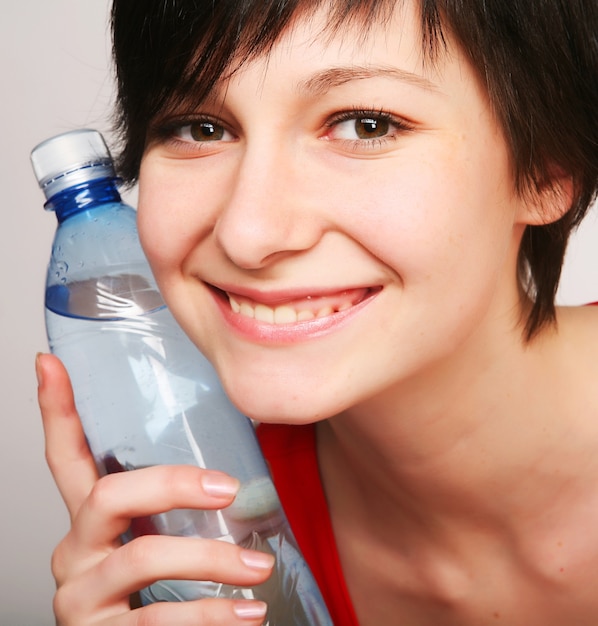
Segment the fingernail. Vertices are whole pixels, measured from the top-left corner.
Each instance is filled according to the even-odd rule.
[[[260,601],[235,601],[233,605],[233,609],[237,617],[241,619],[256,619],[265,617],[267,610],[267,605]]]
[[[218,472],[208,472],[203,474],[201,479],[203,490],[209,495],[219,497],[227,497],[234,496],[238,491],[240,484],[237,479],[226,474]]]
[[[38,385],[39,386],[41,386],[43,382],[43,375],[40,360],[42,353],[38,352],[36,355],[35,364],[35,369]]]
[[[273,568],[274,563],[274,558],[272,555],[258,551],[242,550],[240,554],[240,558],[247,567],[264,570]]]

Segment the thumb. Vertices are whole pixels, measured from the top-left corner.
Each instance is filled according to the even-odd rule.
[[[38,379],[38,400],[41,412],[46,444],[46,458],[48,465],[72,519],[97,480],[98,476],[93,457],[89,449],[75,405],[73,393],[68,373],[56,355],[38,354],[36,360],[36,372]]]

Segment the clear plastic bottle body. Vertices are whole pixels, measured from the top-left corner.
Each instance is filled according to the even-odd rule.
[[[296,545],[259,448],[251,422],[234,408],[222,390],[213,368],[178,327],[161,298],[137,238],[135,211],[120,202],[113,180],[94,184],[106,187],[101,202],[93,204],[94,191],[85,209],[61,211],[60,198],[53,200],[60,222],[55,237],[46,288],[46,323],[51,350],[62,359],[72,379],[75,397],[89,443],[101,474],[160,464],[191,464],[225,471],[241,480],[241,489],[233,505],[222,511],[177,510],[134,521],[125,541],[139,534],[154,533],[215,538],[274,553],[276,560],[275,571],[268,583],[250,590],[201,581],[159,581],[142,592],[143,601],[182,600],[207,597],[258,598],[269,604],[266,626],[323,626],[332,624],[316,584]],[[67,202],[77,202],[73,193]]]

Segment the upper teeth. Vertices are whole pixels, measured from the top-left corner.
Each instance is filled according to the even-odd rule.
[[[333,306],[327,304],[318,309],[313,309],[314,301],[310,299],[310,304],[312,308],[296,308],[288,304],[278,306],[273,308],[263,304],[253,304],[243,300],[240,302],[228,293],[229,301],[233,312],[264,322],[272,324],[286,324],[299,322],[327,316],[339,311],[346,310],[352,306],[351,302],[345,301],[337,306]]]

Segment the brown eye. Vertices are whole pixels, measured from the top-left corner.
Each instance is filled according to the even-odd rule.
[[[224,125],[206,118],[185,122],[171,126],[168,131],[171,137],[182,143],[192,144],[199,147],[202,144],[222,142],[231,142],[235,140],[234,136]]]
[[[355,119],[355,134],[360,139],[372,139],[381,138],[387,135],[390,129],[390,125],[389,121],[385,119],[366,118]]]
[[[329,130],[326,135],[327,139],[352,142],[352,150],[359,150],[359,148],[380,150],[384,148],[387,141],[394,140],[411,129],[406,122],[387,113],[363,110],[365,111],[349,111],[341,113],[330,121],[327,125]]]
[[[206,121],[205,122],[193,123],[189,125],[189,129],[190,135],[193,140],[202,142],[207,141],[218,141],[223,139],[225,132],[224,128],[222,126]]]

